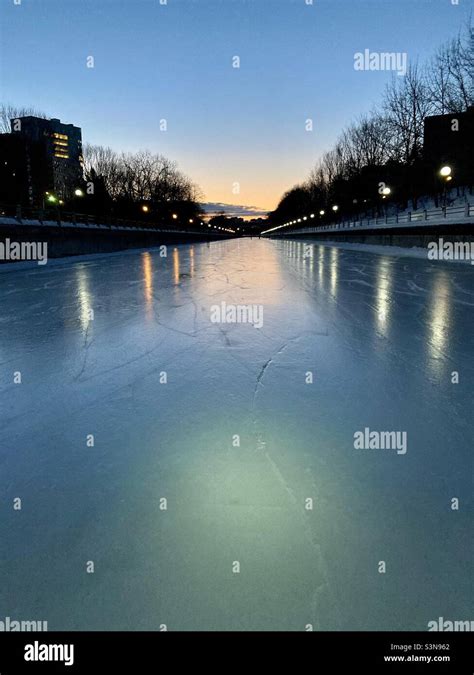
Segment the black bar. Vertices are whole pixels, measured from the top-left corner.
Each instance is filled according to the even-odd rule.
[[[474,668],[472,633],[402,632],[300,632],[284,633],[168,632],[29,632],[0,634],[0,675],[21,675],[30,673],[105,673],[158,674],[162,671],[176,672],[189,662],[193,670],[213,664],[222,672],[233,671],[240,665],[247,671],[256,667],[261,661],[267,673],[272,663],[290,673],[307,672],[311,674],[344,672],[351,673],[452,673],[456,675],[472,675]],[[25,655],[36,657],[62,657],[63,661],[25,661]],[[73,650],[50,650],[42,645],[73,645]]]

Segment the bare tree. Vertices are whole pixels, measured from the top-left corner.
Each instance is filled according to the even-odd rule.
[[[465,35],[461,34],[440,47],[428,67],[428,74],[427,79],[431,100],[437,113],[442,114],[463,112],[469,106],[473,104],[474,96],[474,30],[469,24],[466,28]]]
[[[426,76],[416,64],[409,66],[405,77],[401,78],[393,76],[390,84],[386,87],[385,98],[383,109],[388,131],[392,140],[390,151],[393,158],[407,163],[411,163],[421,156],[423,141],[424,118],[434,112]]]
[[[390,157],[390,145],[387,130],[388,123],[385,117],[379,113],[375,112],[371,114],[363,116],[342,133],[342,142],[345,148],[345,159],[346,167],[344,173],[349,177],[358,173],[363,166],[375,166],[384,164]]]
[[[20,117],[31,116],[47,119],[47,116],[42,112],[30,107],[17,107],[7,103],[8,104],[0,104],[0,133],[11,133],[11,119],[15,119]]]
[[[108,147],[86,144],[84,148],[85,170],[87,177],[94,175],[100,177],[109,195],[113,200],[124,199],[132,202],[151,201],[156,203],[179,202],[197,202],[201,197],[200,190],[191,180],[178,170],[176,163],[158,154],[153,154],[148,151],[140,151],[136,153],[124,153],[118,154]]]

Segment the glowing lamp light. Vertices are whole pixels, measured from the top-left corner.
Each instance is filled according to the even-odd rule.
[[[84,196],[84,194],[82,190],[78,188],[79,189],[76,189],[74,193],[76,197],[80,197]]]
[[[452,170],[450,166],[443,166],[440,170],[440,175],[445,178],[447,178],[452,175]]]

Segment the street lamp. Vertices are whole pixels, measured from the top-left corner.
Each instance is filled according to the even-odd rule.
[[[336,205],[335,204],[332,208],[333,211],[336,212],[339,210],[339,207]]]
[[[84,196],[84,192],[80,189],[79,188],[75,190],[74,195],[77,197],[82,197]]]
[[[175,220],[179,219],[178,218],[178,215],[176,214],[172,214],[172,218]]]
[[[142,207],[141,208],[144,213],[148,213],[149,211],[149,207],[146,205],[142,205]]]
[[[320,210],[319,214],[320,216],[324,216],[325,215],[325,211],[324,210]]]
[[[439,172],[440,176],[444,179],[443,194],[444,209],[446,209],[447,203],[447,194],[446,183],[452,180],[452,167],[446,165],[441,168]]]
[[[383,188],[382,193],[383,197],[385,198],[391,194],[391,188],[387,186],[388,187]]]

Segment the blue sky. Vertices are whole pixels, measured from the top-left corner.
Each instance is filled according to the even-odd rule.
[[[54,117],[82,126],[84,141],[128,151],[147,148],[177,160],[179,167],[201,185],[207,201],[256,206],[265,210],[274,208],[282,192],[307,176],[318,156],[332,145],[343,126],[378,102],[390,75],[386,72],[355,72],[354,53],[365,50],[407,52],[409,60],[426,59],[439,44],[459,32],[473,7],[473,0],[459,0],[459,6],[448,0],[316,0],[309,6],[306,0],[169,0],[165,6],[158,0],[22,0],[19,6],[12,0],[0,0],[2,25],[1,68],[2,101],[35,107]],[[314,132],[305,132],[305,119],[314,119]],[[240,56],[241,69],[232,68],[232,57]],[[86,57],[94,56],[94,69],[86,68]],[[167,119],[168,131],[160,131],[160,119]]]

